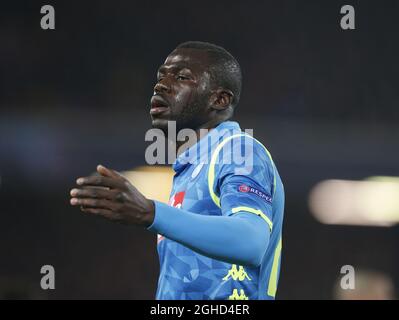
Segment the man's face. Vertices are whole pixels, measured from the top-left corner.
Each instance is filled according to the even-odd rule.
[[[208,106],[211,94],[210,85],[210,75],[208,71],[209,62],[207,53],[203,51],[194,49],[176,49],[167,58],[164,63],[158,70],[157,79],[157,83],[154,88],[154,94],[151,99],[151,107],[150,112],[152,119],[152,126],[167,131],[167,121],[176,121],[176,125],[177,131],[184,128],[197,129],[208,121]]]

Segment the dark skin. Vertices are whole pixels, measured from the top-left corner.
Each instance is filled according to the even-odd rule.
[[[195,130],[199,136],[199,129],[211,129],[232,116],[233,110],[232,103],[234,95],[230,90],[214,86],[211,80],[209,69],[210,60],[207,53],[201,50],[184,48],[174,50],[167,58],[158,70],[157,81],[151,101],[150,113],[152,118],[152,126],[167,132],[168,121],[176,121],[177,130],[187,128]],[[138,225],[146,227],[152,225],[155,215],[155,210],[153,201],[142,194],[125,178],[117,171],[98,165],[97,170],[98,175],[79,178],[76,182],[78,186],[70,191],[71,205],[80,207],[83,212],[103,217],[110,220],[129,225]]]

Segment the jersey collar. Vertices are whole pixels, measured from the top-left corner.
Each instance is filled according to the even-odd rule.
[[[173,169],[176,173],[180,173],[182,171],[189,165],[202,163],[204,159],[210,160],[210,155],[215,146],[227,135],[232,135],[230,134],[241,132],[241,129],[238,123],[234,121],[226,121],[219,124],[218,126],[211,130],[195,144],[186,150],[181,154],[177,158],[173,165]]]

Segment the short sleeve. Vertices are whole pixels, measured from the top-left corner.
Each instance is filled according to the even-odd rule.
[[[239,212],[246,212],[255,214],[264,219],[272,231],[273,221],[273,213],[272,206],[275,187],[275,177],[274,164],[269,152],[260,142],[249,136],[246,135],[230,139],[230,143],[226,143],[219,151],[218,160],[215,164],[215,178],[214,189],[220,200],[219,204],[223,215],[233,215]]]

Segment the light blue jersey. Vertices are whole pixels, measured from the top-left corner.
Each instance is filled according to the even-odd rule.
[[[284,209],[284,188],[276,167],[268,151],[261,143],[242,131],[236,122],[228,121],[222,123],[185,152],[179,156],[173,167],[175,172],[169,205],[178,208],[201,215],[218,216],[228,216],[243,212],[259,215],[259,223],[265,220],[270,236],[268,245],[260,265],[256,267],[232,264],[214,259],[198,253],[179,243],[158,234],[158,251],[160,262],[160,273],[156,299],[275,299],[279,276],[282,245],[282,229]],[[242,241],[246,241],[242,234],[236,234]],[[229,243],[220,243],[220,246],[229,246]],[[196,232],[195,227],[192,232]]]

